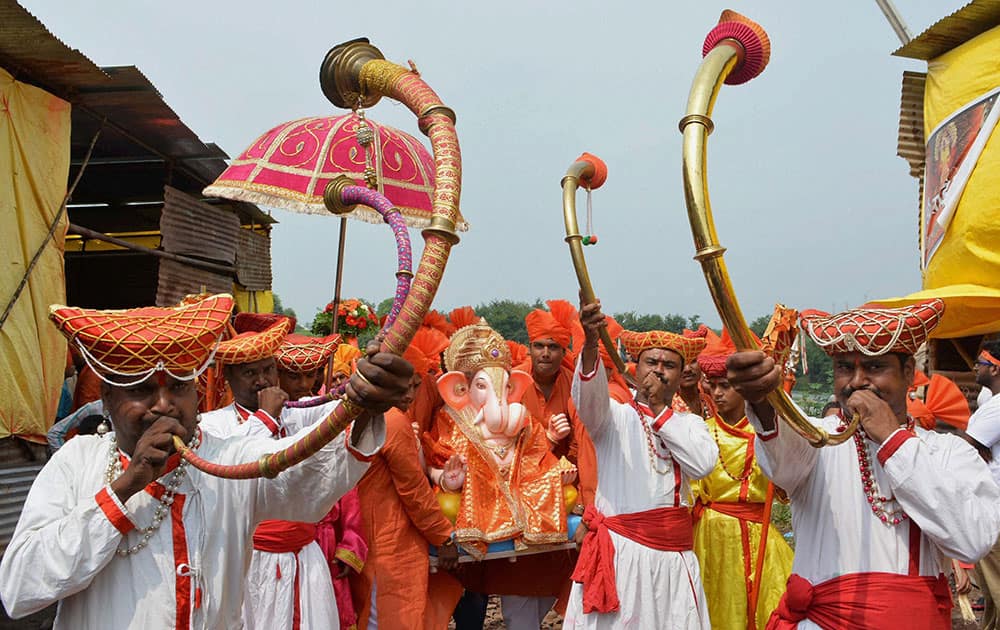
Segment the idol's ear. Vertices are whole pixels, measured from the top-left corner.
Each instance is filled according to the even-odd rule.
[[[508,384],[507,403],[521,402],[522,398],[525,393],[533,384],[532,378],[528,373],[518,370],[512,370],[509,377]]]
[[[455,371],[450,371],[439,377],[436,382],[438,391],[445,403],[449,406],[456,410],[460,410],[469,404],[469,390],[467,378],[463,372]]]

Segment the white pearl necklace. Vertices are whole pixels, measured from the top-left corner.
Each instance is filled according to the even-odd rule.
[[[132,546],[119,547],[116,552],[119,557],[126,557],[139,552],[147,546],[152,536],[159,528],[174,502],[174,497],[183,480],[186,471],[187,461],[182,457],[179,464],[164,485],[165,491],[159,499],[155,509],[152,521],[149,526],[136,528],[142,535],[138,543]],[[115,436],[111,435],[109,447],[109,461],[105,476],[105,480],[109,486],[124,473]],[[200,442],[196,431],[188,443],[189,448],[196,449]]]

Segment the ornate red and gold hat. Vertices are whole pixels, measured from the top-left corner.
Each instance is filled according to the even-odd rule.
[[[290,330],[294,330],[296,325],[296,319],[282,314],[268,313],[238,312],[233,319],[233,327],[237,333],[256,332],[263,332],[277,323],[282,320],[287,319],[291,322]]]
[[[737,350],[734,343],[725,328],[720,336],[712,335],[712,339],[707,343],[705,349],[697,356],[697,362],[703,374],[709,378],[725,377],[727,375],[726,360]]]
[[[620,337],[627,353],[637,360],[642,352],[649,349],[658,348],[671,350],[681,355],[686,363],[693,361],[704,348],[706,344],[705,337],[687,337],[669,332],[656,330],[645,332],[638,332],[623,330]]]
[[[274,355],[279,368],[291,372],[300,373],[311,372],[323,368],[337,348],[341,338],[339,334],[332,334],[321,338],[292,333],[286,336]]]
[[[232,365],[248,363],[274,356],[287,334],[291,331],[293,323],[290,318],[279,316],[268,327],[261,331],[247,330],[239,333],[234,337],[221,342],[216,352],[216,359],[217,363]],[[244,319],[240,326],[245,325],[248,320]]]
[[[123,310],[101,310],[53,305],[50,309],[50,317],[61,331],[80,351],[88,365],[105,381],[120,386],[141,382],[157,371],[163,371],[178,379],[189,380],[197,377],[210,362],[217,344],[227,328],[233,304],[232,296],[219,294],[178,307],[147,307]]]
[[[848,353],[857,351],[870,357],[890,353],[914,354],[940,321],[946,305],[939,298],[900,308],[859,308],[832,315],[818,310],[806,310],[801,313],[800,326],[829,355]]]
[[[449,338],[438,330],[428,327],[420,327],[402,356],[413,365],[414,373],[422,377],[430,373],[436,374],[440,369],[440,355],[449,345]]]

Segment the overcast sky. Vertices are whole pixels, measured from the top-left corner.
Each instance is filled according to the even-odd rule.
[[[457,113],[464,171],[461,209],[473,227],[454,250],[435,306],[444,309],[496,299],[575,298],[577,288],[564,237],[559,181],[574,157],[589,150],[609,165],[609,182],[593,196],[597,246],[587,248],[590,274],[607,311],[696,314],[714,325],[718,320],[694,254],[681,188],[681,137],[677,128],[699,60],[702,42],[724,8],[733,8],[758,21],[771,36],[771,65],[748,85],[724,87],[715,110],[716,130],[709,142],[710,187],[719,236],[746,317],[769,313],[775,300],[797,308],[838,309],[921,289],[917,245],[917,181],[909,177],[906,161],[895,156],[901,71],[926,69],[923,63],[889,56],[900,44],[873,0],[830,3],[765,0],[610,2],[297,2],[210,2],[19,0],[58,37],[100,65],[137,65],[191,129],[235,156],[264,131],[281,122],[305,116],[340,114],[320,93],[318,66],[332,45],[365,35],[393,62],[415,61],[425,79]],[[275,289],[306,323],[333,295],[338,220],[277,210],[272,249]],[[395,259],[390,229],[353,221],[349,223],[344,294],[378,300],[393,294]],[[965,3],[960,0],[896,0],[897,8],[914,35]],[[368,116],[420,137],[414,117],[403,107],[383,99]]]

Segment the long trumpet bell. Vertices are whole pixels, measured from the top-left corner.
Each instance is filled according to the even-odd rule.
[[[583,251],[584,238],[579,229],[576,211],[576,194],[581,182],[590,190],[598,189],[607,179],[607,168],[604,162],[599,158],[585,152],[571,164],[561,182],[563,194],[563,210],[566,235],[565,240],[569,247],[573,265],[577,277],[582,299],[586,304],[592,302],[596,299]],[[601,340],[617,369],[631,386],[635,384],[606,328],[601,328]]]
[[[419,129],[430,138],[435,168],[432,216],[429,226],[422,231],[425,246],[409,292],[393,325],[381,334],[381,349],[401,356],[422,322],[435,296],[452,247],[459,241],[456,231],[461,187],[461,156],[455,128],[455,114],[414,71],[385,60],[381,52],[365,39],[358,39],[334,47],[326,56],[320,70],[321,88],[330,101],[341,107],[371,106],[385,95],[405,104],[418,118]],[[312,456],[341,433],[363,410],[345,398],[327,418],[320,422],[305,436],[284,450],[265,456],[256,462],[229,466],[204,461],[177,439],[174,444],[183,457],[199,470],[216,476],[237,479],[272,477]],[[326,196],[328,204],[333,193]]]
[[[703,60],[694,78],[689,96],[686,114],[678,123],[683,136],[683,178],[684,194],[696,250],[695,259],[700,263],[718,313],[739,350],[759,350],[740,308],[723,257],[725,250],[719,243],[709,200],[707,176],[707,139],[714,127],[711,116],[715,101],[723,83],[738,84],[751,80],[763,71],[769,59],[770,45],[767,35],[759,25],[741,15],[728,10],[723,13],[719,23],[707,36],[703,48]],[[844,432],[832,435],[805,418],[794,404],[789,395],[779,388],[770,394],[767,400],[787,424],[815,447],[839,444],[850,438],[858,426],[860,418],[856,413]]]

